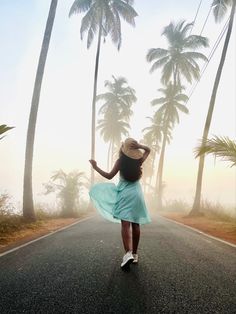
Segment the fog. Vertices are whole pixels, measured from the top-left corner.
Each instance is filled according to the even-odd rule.
[[[96,45],[95,40],[90,49],[86,49],[86,38],[81,42],[79,32],[81,21],[81,14],[69,18],[68,14],[72,1],[59,1],[46,64],[40,100],[35,139],[33,167],[33,184],[34,198],[36,202],[53,203],[55,197],[43,195],[43,183],[48,182],[53,172],[62,168],[66,173],[76,169],[90,175],[90,150],[91,108]],[[0,193],[7,193],[12,196],[15,203],[20,208],[22,200],[24,160],[26,137],[30,107],[37,64],[50,3],[48,0],[34,1],[15,1],[1,0],[0,7],[1,16],[0,29],[2,42],[0,54],[0,123],[16,127],[7,133],[0,143],[1,162],[0,167]],[[122,22],[122,44],[119,52],[109,39],[102,43],[97,93],[105,93],[104,80],[111,80],[112,75],[125,77],[131,87],[135,89],[138,101],[131,107],[134,113],[130,122],[130,136],[142,140],[142,129],[150,124],[146,118],[152,115],[154,108],[149,104],[153,98],[160,97],[157,90],[162,87],[160,83],[160,70],[149,73],[151,65],[145,60],[148,48],[167,47],[167,43],[161,34],[163,28],[173,21],[185,19],[189,22],[193,21],[198,5],[197,1],[164,1],[138,1],[133,4],[138,14],[135,29]],[[166,149],[163,178],[165,184],[164,201],[180,199],[191,204],[194,196],[199,160],[194,158],[194,150],[202,134],[214,80],[222,49],[222,40],[195,89],[187,105],[190,114],[180,114],[180,123],[176,125],[172,134],[173,138]],[[235,63],[236,48],[235,41],[235,23],[219,87],[210,131],[210,135],[227,136],[234,140],[236,135],[235,118],[236,114],[235,103],[236,70]],[[229,164],[207,155],[205,164],[202,194],[203,199],[233,207],[236,203],[236,175],[235,168],[230,168]],[[210,47],[201,51],[208,56],[226,20],[219,24],[215,24],[211,14],[202,35],[210,39]],[[96,159],[100,168],[106,168],[106,163],[108,146],[97,130],[96,137]],[[198,34],[201,30],[210,6],[211,0],[203,3],[191,33]],[[186,83],[186,94],[190,95],[193,86]],[[89,195],[85,192],[82,199],[87,200]]]

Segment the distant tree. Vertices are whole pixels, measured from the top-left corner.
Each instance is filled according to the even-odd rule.
[[[211,154],[215,156],[220,158],[225,161],[231,162],[233,164],[230,166],[236,166],[236,142],[232,140],[227,137],[223,137],[215,136],[213,138],[209,139],[206,140],[204,146],[202,146],[202,140],[201,142],[195,149],[195,156],[198,157],[204,154]]]
[[[121,117],[119,111],[117,107],[111,107],[111,108],[107,110],[104,114],[103,119],[99,119],[98,122],[97,130],[100,130],[100,133],[106,143],[110,143],[109,144],[107,159],[107,169],[109,169],[113,163],[113,160],[115,151],[115,147],[120,145],[122,137],[123,136],[128,136],[129,132],[128,129],[130,128],[129,123],[124,121]]]
[[[225,60],[232,31],[235,13],[236,0],[214,0],[212,3],[213,11],[216,22],[221,21],[228,9],[231,9],[227,31],[222,52],[219,65],[217,70],[212,92],[210,102],[206,119],[203,132],[202,139],[202,147],[204,147],[206,143],[208,136],[213,113],[215,104],[216,97],[218,89]],[[204,166],[204,162],[205,158],[203,153],[199,158],[199,162],[197,178],[195,195],[193,205],[191,210],[189,214],[191,216],[197,216],[200,211],[202,184]]]
[[[187,95],[186,95],[181,92],[184,88],[182,87],[176,86],[170,83],[164,88],[157,89],[163,94],[163,97],[152,100],[151,104],[154,106],[159,104],[160,108],[157,111],[158,114],[162,115],[163,121],[163,137],[161,150],[158,167],[157,174],[156,188],[156,192],[158,196],[157,203],[158,210],[162,209],[162,189],[163,185],[162,178],[163,174],[164,160],[165,150],[169,133],[176,123],[179,123],[179,111],[188,114],[188,109],[184,104],[188,99]]]
[[[172,22],[167,26],[164,29],[162,33],[166,38],[168,42],[168,49],[160,48],[153,48],[149,49],[146,58],[148,62],[153,62],[150,72],[152,72],[159,68],[162,68],[162,75],[161,80],[164,85],[171,81],[175,85],[182,86],[181,77],[184,77],[190,84],[193,79],[198,80],[200,76],[200,68],[197,62],[199,60],[208,61],[204,54],[196,51],[197,50],[208,46],[208,39],[205,37],[197,35],[188,35],[189,31],[192,27],[194,23],[186,23],[186,21],[181,21],[176,24]]]
[[[163,122],[162,115],[160,114],[155,113],[153,117],[147,117],[151,123],[151,125],[146,127],[142,130],[143,134],[143,143],[151,148],[151,152],[149,157],[148,159],[150,163],[151,161],[151,170],[152,170],[149,177],[149,181],[148,185],[150,189],[151,185],[151,182],[155,172],[154,171],[155,166],[156,156],[159,152],[161,147],[160,144],[162,140],[163,132]]]
[[[94,78],[92,105],[92,114],[91,135],[92,133],[91,142],[91,158],[95,159],[95,131],[96,101],[97,87],[98,73],[100,50],[102,36],[103,38],[110,34],[112,40],[119,50],[121,45],[121,25],[120,16],[127,22],[133,26],[135,26],[135,17],[138,15],[132,6],[134,0],[75,0],[70,10],[69,15],[70,16],[77,13],[86,12],[85,16],[83,17],[80,30],[82,39],[85,32],[88,34],[87,39],[87,48],[89,48],[97,31],[98,31],[98,39],[96,56]],[[91,167],[91,185],[94,180],[94,171]]]
[[[97,95],[97,101],[102,101],[104,102],[99,111],[99,114],[104,114],[106,111],[114,109],[114,111],[118,110],[119,117],[125,120],[125,121],[129,121],[130,117],[133,113],[130,107],[137,101],[136,94],[135,90],[129,86],[126,78],[122,77],[118,77],[112,76],[113,81],[105,80],[105,86],[108,90],[108,92]]]
[[[33,152],[34,146],[34,142],[36,125],[38,109],[40,97],[41,88],[47,56],[51,35],[55,17],[58,0],[52,0],[50,7],[43,40],[39,59],[34,86],[33,94],[31,104],[30,116],[29,116],[27,136],[26,143],[25,162],[24,175],[23,198],[23,216],[28,220],[35,221],[36,219],[34,208],[33,196],[32,181]]]
[[[79,207],[79,202],[82,190],[84,187],[88,187],[88,180],[83,172],[75,171],[71,172],[67,174],[62,170],[57,170],[51,178],[50,182],[44,185],[46,190],[45,194],[56,193],[58,198],[60,199],[61,205],[61,216],[66,217],[73,217],[77,216]]]
[[[4,134],[4,133],[13,128],[15,127],[10,127],[4,124],[2,125],[0,125],[0,135]],[[4,136],[2,136],[1,138],[0,136],[0,140],[4,138]]]
[[[128,136],[129,123],[130,117],[133,113],[131,107],[137,100],[134,89],[129,86],[126,78],[122,77],[118,77],[112,76],[113,80],[112,81],[106,80],[105,83],[105,87],[109,90],[105,93],[99,94],[97,97],[97,101],[101,101],[102,105],[99,111],[99,114],[104,116],[103,119],[98,120],[98,125],[97,129],[100,130],[102,136],[105,142],[109,142],[108,157],[108,161],[107,166],[108,170],[113,161],[116,146],[120,146],[121,140],[123,136]]]
[[[149,136],[145,134],[143,137],[144,138],[140,140],[140,144],[141,143],[147,146],[151,149],[150,154],[148,158],[142,166],[143,170],[141,181],[144,186],[144,193],[146,194],[152,189],[151,185],[151,181],[154,171],[154,162],[156,154],[156,151],[157,147],[152,146],[152,142],[150,136]]]

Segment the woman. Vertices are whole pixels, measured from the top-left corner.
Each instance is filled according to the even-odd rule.
[[[150,152],[149,147],[140,144],[135,140],[131,138],[127,138],[120,148],[120,155],[118,159],[115,163],[112,170],[108,173],[99,168],[95,160],[89,160],[94,170],[104,177],[110,180],[120,171],[120,180],[117,186],[112,183],[99,183],[94,185],[89,192],[91,198],[95,206],[104,217],[109,220],[115,222],[121,222],[121,233],[125,252],[121,265],[122,268],[127,266],[131,263],[138,263],[138,256],[137,252],[140,236],[140,224],[145,224],[151,221],[144,201],[143,194],[139,180],[142,174],[142,164],[146,159]]]

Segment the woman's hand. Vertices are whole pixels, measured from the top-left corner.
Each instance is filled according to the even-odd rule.
[[[91,163],[91,164],[94,170],[97,166],[97,162],[94,160],[92,159],[88,161]]]
[[[130,143],[130,148],[135,149],[139,149],[140,148],[140,144],[135,140]]]

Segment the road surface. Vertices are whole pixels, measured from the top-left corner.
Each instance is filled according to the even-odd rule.
[[[161,217],[154,218],[151,224],[142,226],[142,231],[139,254],[139,265],[131,265],[130,271],[121,271],[120,265],[123,254],[123,249],[120,234],[120,225],[108,222],[101,218],[96,216],[6,255],[0,258],[0,313],[80,313],[113,313],[128,314],[177,313],[183,314],[224,313],[236,313],[236,249]]]

